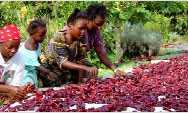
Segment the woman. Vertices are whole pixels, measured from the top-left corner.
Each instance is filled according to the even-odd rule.
[[[103,38],[100,31],[102,27],[105,22],[106,17],[107,15],[107,11],[106,6],[105,6],[102,4],[95,3],[88,6],[85,11],[87,15],[87,20],[88,20],[87,24],[87,28],[85,32],[84,39],[86,43],[86,51],[89,51],[94,48],[95,51],[100,60],[104,65],[112,70],[116,76],[119,76],[126,75],[126,74],[117,69],[117,67],[111,63],[111,62],[108,58],[105,52],[104,43]],[[63,30],[64,31],[66,31],[70,28],[67,26],[65,26]]]
[[[85,45],[82,39],[83,39],[87,25],[87,18],[86,14],[78,9],[75,9],[73,13],[69,16],[67,23],[67,26],[70,28],[65,31],[61,31],[56,34],[50,41],[47,47],[46,48],[45,53],[46,59],[47,59],[45,63],[48,63],[48,66],[58,75],[59,80],[56,80],[54,84],[46,85],[44,83],[44,86],[60,86],[61,84],[70,82],[77,83],[82,82],[82,79],[83,71],[91,72],[89,73],[93,76],[95,76],[99,73],[96,67],[89,67],[85,65],[83,65],[83,58],[84,60],[86,54]]]

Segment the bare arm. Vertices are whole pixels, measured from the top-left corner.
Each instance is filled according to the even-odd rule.
[[[125,73],[119,70],[118,70],[116,66],[112,64],[108,57],[107,57],[105,53],[100,56],[98,56],[101,62],[106,66],[112,70],[116,76],[120,76],[127,75]]]
[[[10,93],[12,97],[13,96],[15,98],[24,98],[24,96],[26,95],[26,91],[25,93],[22,88],[25,86],[19,87],[21,88],[14,86],[4,85],[0,84],[0,93]]]
[[[10,90],[10,86],[0,84],[0,93],[8,93]]]
[[[36,67],[36,68],[42,72],[46,74],[49,74],[50,72],[50,71],[41,65]]]
[[[104,41],[100,33],[101,32],[99,32],[96,38],[97,38],[96,41],[95,39],[94,48],[101,62],[107,67],[113,71],[116,76],[121,76],[126,74],[122,72],[117,69],[115,65],[114,66],[106,55],[104,45]]]
[[[95,67],[89,67],[81,64],[77,64],[66,60],[67,61],[64,61],[61,65],[61,67],[64,67],[70,69],[80,70],[84,70],[90,73],[91,73],[92,76],[96,76],[98,73],[98,69]]]
[[[70,69],[79,70],[83,70],[87,71],[88,67],[87,69],[87,66],[81,64],[77,64],[66,60],[67,61],[64,61],[61,65],[61,67],[64,67]]]
[[[100,56],[98,56],[101,62],[107,67],[113,71],[116,69],[116,66],[112,64],[108,57],[107,57],[105,53]]]

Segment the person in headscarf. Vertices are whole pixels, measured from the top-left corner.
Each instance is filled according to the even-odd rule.
[[[12,100],[15,99],[21,99],[25,97],[28,92],[30,92],[34,91],[35,88],[33,84],[28,88],[31,90],[25,91],[25,89],[27,85],[23,85],[23,77],[24,65],[25,63],[23,58],[21,54],[17,52],[20,44],[21,39],[18,28],[14,25],[6,25],[8,26],[4,26],[0,31],[0,105],[6,104]]]

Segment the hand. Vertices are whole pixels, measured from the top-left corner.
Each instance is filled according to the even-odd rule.
[[[119,70],[117,70],[114,72],[115,76],[123,76],[127,74]]]
[[[55,79],[57,78],[57,74],[56,76],[53,72],[50,72],[48,75],[50,78]]]
[[[15,98],[18,99],[22,99],[26,96],[26,92],[22,90],[24,89],[22,89],[23,85],[22,87],[10,86],[9,88],[9,92],[11,96],[15,99]]]
[[[96,77],[98,73],[98,69],[95,67],[88,67],[87,70],[92,77]]]
[[[23,90],[24,91],[27,93],[31,93],[35,91],[36,87],[35,89],[35,84],[33,83],[29,83],[26,85],[24,85]]]

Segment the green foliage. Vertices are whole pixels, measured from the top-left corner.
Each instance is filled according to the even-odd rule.
[[[146,22],[144,26],[146,29],[149,29],[155,32],[163,35],[163,41],[162,39],[163,43],[164,43],[168,42],[169,38],[170,21],[170,19],[166,17],[165,17],[162,15],[155,13],[153,13],[151,19],[150,17],[150,21]]]
[[[175,26],[175,31],[181,35],[185,35],[188,34],[188,30],[187,32],[188,28],[188,15],[186,14],[180,17],[177,17],[176,20],[177,20],[177,24]]]
[[[19,8],[24,6],[23,2],[17,1],[19,2],[13,2],[7,1],[5,2],[0,2],[0,18],[1,22],[0,23],[0,27],[3,27],[4,25],[16,23],[14,22],[19,21],[20,15],[21,17],[19,10],[21,9]]]
[[[181,35],[186,35],[187,33],[188,24],[186,23],[188,23],[187,19],[188,19],[187,15],[188,13],[188,8],[187,10],[188,4],[188,2],[186,1],[171,1],[155,2],[151,2],[151,1],[147,3],[146,9],[150,10],[152,12],[157,12],[162,15],[165,16],[165,17],[170,19],[171,23],[171,28],[172,32],[176,32]]]
[[[104,38],[106,50],[108,56],[113,63],[117,57],[116,52],[118,52],[116,46],[119,42],[119,35],[122,34],[120,30],[121,25],[128,21],[132,24],[136,24],[140,22],[140,21],[144,24],[144,28],[152,30],[152,31],[163,35],[162,43],[170,42],[175,40],[170,34],[175,32],[180,35],[187,35],[188,33],[187,28],[188,30],[188,11],[187,6],[188,8],[188,2],[170,1],[162,1],[158,2],[150,1],[4,1],[0,3],[0,28],[5,25],[10,24],[16,24],[20,30],[23,42],[24,40],[29,37],[26,31],[29,21],[39,18],[46,20],[48,22],[47,29],[48,29],[46,38],[43,44],[44,48],[48,42],[57,31],[61,30],[66,23],[67,18],[72,12],[75,7],[79,8],[83,10],[91,3],[103,3],[108,8],[109,14],[103,27],[102,32]],[[96,53],[92,52],[89,52],[87,57],[90,61],[92,63],[99,67],[106,68],[102,64],[97,57]],[[27,13],[22,15],[21,8],[26,7]],[[180,38],[176,37],[175,39],[177,40]]]
[[[175,32],[171,33],[169,35],[169,41],[167,42],[171,43],[180,42],[183,40],[183,37],[179,35]]]
[[[178,1],[170,1],[156,2],[150,1],[145,4],[147,4],[145,8],[149,10],[154,12],[158,12],[163,15],[167,17],[169,17],[173,15],[181,15],[186,12],[187,12],[187,7],[188,5],[186,1],[182,2]]]
[[[142,23],[140,23],[136,25],[131,25],[130,23],[126,23],[122,26],[121,43],[121,44],[127,57],[131,57],[140,56],[147,56],[156,55],[160,48],[160,46],[162,35],[159,34],[151,31],[152,30],[146,29],[145,30]]]

